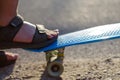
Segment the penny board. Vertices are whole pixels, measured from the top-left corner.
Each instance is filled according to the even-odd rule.
[[[70,46],[74,45],[78,45],[83,44],[96,42],[101,41],[113,39],[118,38],[120,38],[120,23],[116,23],[118,24],[111,24],[99,26],[95,27],[82,30],[69,33],[61,35],[59,35],[58,39],[56,40],[58,41],[56,41],[50,45],[46,47],[38,49],[26,49],[28,50],[36,52],[39,52],[53,50],[59,48]]]

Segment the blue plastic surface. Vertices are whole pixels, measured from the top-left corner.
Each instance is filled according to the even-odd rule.
[[[38,49],[28,49],[28,50],[36,52],[39,52],[51,50],[59,48],[64,47],[75,45],[84,44],[88,43],[101,41],[106,40],[117,38],[120,38],[120,23],[116,23],[118,24],[114,24],[99,26],[83,30],[78,31],[70,33],[69,33],[62,35],[59,36],[57,41],[50,45],[44,48]]]

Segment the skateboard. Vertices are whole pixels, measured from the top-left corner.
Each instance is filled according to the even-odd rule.
[[[27,50],[35,52],[45,52],[46,56],[47,64],[47,71],[50,76],[57,77],[61,75],[63,73],[64,69],[63,65],[64,53],[65,47],[71,46],[73,45],[77,45],[90,43],[102,41],[107,40],[118,38],[120,38],[120,23],[115,23],[117,24],[111,24],[99,26],[95,27],[82,30],[69,33],[61,35],[60,35],[56,41],[50,45],[43,48],[37,49],[27,49]]]

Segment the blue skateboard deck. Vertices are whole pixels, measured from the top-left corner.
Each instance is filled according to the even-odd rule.
[[[107,40],[118,38],[120,38],[120,23],[116,23],[118,24],[112,24],[99,26],[91,28],[89,28],[87,29],[74,32],[61,35],[58,37],[57,41],[46,47],[38,49],[28,49],[28,50],[36,52],[39,52],[53,50],[59,48],[70,46],[75,45],[90,43],[95,42]]]

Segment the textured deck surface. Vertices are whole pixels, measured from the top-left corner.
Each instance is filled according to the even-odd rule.
[[[51,45],[44,48],[38,49],[30,49],[31,51],[40,52],[54,49],[58,48],[65,47],[73,45],[85,44],[88,43],[101,41],[106,40],[117,38],[120,38],[120,23],[116,24],[112,24],[99,26],[83,30],[70,33],[62,35],[59,36],[57,41],[52,44]]]

